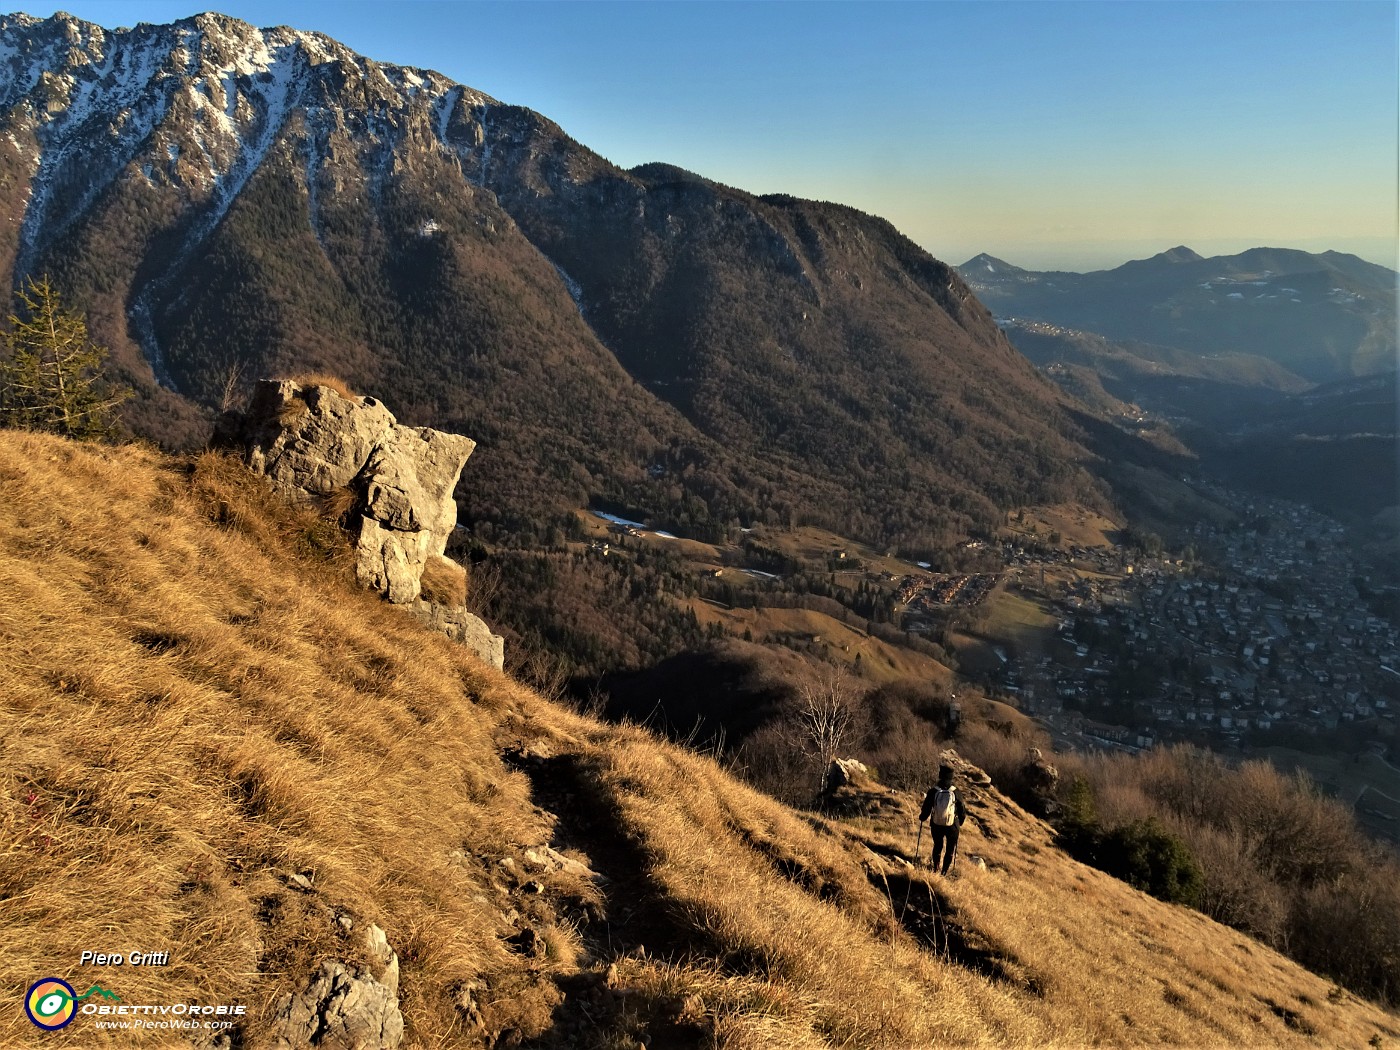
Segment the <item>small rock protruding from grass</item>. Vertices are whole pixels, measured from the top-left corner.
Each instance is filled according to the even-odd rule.
[[[402,1043],[404,1023],[398,1000],[399,961],[380,926],[370,925],[365,946],[372,963],[370,968],[357,968],[340,961],[325,961],[304,991],[288,996],[276,1011],[275,1034],[271,1045],[280,1050],[316,1045],[378,1048],[382,1050],[396,1050]]]

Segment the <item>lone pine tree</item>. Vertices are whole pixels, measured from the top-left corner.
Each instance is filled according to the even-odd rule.
[[[132,394],[129,389],[107,383],[102,373],[109,351],[91,340],[83,316],[65,309],[47,277],[29,278],[16,293],[19,310],[9,318],[10,328],[0,338],[4,351],[0,364],[0,422],[7,426],[53,432],[70,438],[94,440],[110,437],[116,429],[116,408]]]

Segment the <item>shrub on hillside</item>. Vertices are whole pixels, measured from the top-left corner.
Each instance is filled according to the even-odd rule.
[[[1400,967],[1400,864],[1365,838],[1346,805],[1324,795],[1304,772],[1283,773],[1267,762],[1251,761],[1234,768],[1218,755],[1184,745],[1137,755],[1097,756],[1074,763],[1083,774],[1062,784],[1060,799],[1067,812],[1058,825],[1062,842],[1075,856],[1108,869],[1109,862],[1128,863],[1136,850],[1151,853],[1140,841],[1124,840],[1116,861],[1105,860],[1106,827],[1126,827],[1148,819],[1187,848],[1200,869],[1197,906],[1211,917],[1248,933],[1360,993],[1395,1002],[1400,993],[1395,976]]]
[[[427,601],[454,606],[464,606],[467,600],[468,588],[468,574],[465,567],[445,557],[435,556],[429,558],[425,564],[421,580],[421,596]]]
[[[1199,903],[1202,885],[1201,867],[1185,843],[1152,818],[1117,827],[1102,837],[1098,848],[1099,866],[1105,871],[1162,900],[1194,907]]]
[[[1355,863],[1359,837],[1350,808],[1321,794],[1312,780],[1300,771],[1289,777],[1265,761],[1244,762],[1233,774],[1222,778],[1224,785],[1221,814],[1226,824],[1256,842],[1265,863],[1287,880],[1306,886],[1343,876]]]
[[[1093,789],[1084,777],[1076,776],[1065,791],[1057,841],[1072,855],[1162,900],[1196,906],[1200,901],[1203,879],[1200,864],[1183,841],[1153,818],[1108,827],[1100,821]]]
[[[1098,844],[1101,836],[1101,829],[1092,788],[1084,776],[1076,776],[1066,785],[1061,802],[1061,815],[1057,825],[1057,841],[1068,852],[1085,863],[1096,864]]]
[[[869,693],[863,702],[868,714],[862,758],[879,772],[881,781],[893,787],[920,792],[936,781],[940,752],[947,746],[946,739],[951,724],[950,699],[944,692],[922,683],[903,681],[883,686]]]
[[[882,737],[878,745],[864,750],[865,762],[878,772],[880,781],[892,787],[915,792],[921,792],[935,783],[940,763],[940,754],[946,745],[945,741],[940,740],[934,728],[927,723],[912,721],[905,732]]]
[[[1315,884],[1297,895],[1289,924],[1290,946],[1296,957],[1312,968],[1328,974],[1345,985],[1393,1004],[1400,1000],[1400,865],[1388,861],[1377,875],[1348,875],[1328,884]]]
[[[811,805],[815,780],[820,773],[815,764],[794,741],[790,726],[774,721],[760,728],[745,740],[737,756],[736,768],[754,786],[780,801],[797,806]]]
[[[1198,907],[1205,914],[1219,922],[1245,932],[1268,944],[1282,944],[1289,919],[1291,893],[1261,867],[1254,845],[1242,833],[1202,825],[1182,829],[1180,820],[1172,820],[1173,824],[1190,843],[1202,870],[1202,884]]]
[[[361,397],[354,392],[347,382],[338,376],[330,373],[320,372],[311,372],[291,376],[291,380],[305,387],[312,386],[323,386],[328,387],[347,400],[358,401]]]

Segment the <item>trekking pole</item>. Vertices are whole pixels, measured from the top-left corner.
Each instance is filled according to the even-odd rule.
[[[919,867],[922,863],[921,844],[923,822],[921,819],[918,823],[918,830],[916,838],[915,864]]]

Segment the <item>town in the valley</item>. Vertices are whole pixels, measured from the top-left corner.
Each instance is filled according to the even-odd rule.
[[[997,631],[995,617],[980,620],[981,634],[995,644],[984,683],[1045,725],[1060,748],[1137,750],[1184,740],[1232,755],[1282,747],[1332,756],[1346,763],[1373,762],[1398,776],[1396,730],[1400,701],[1400,631],[1395,624],[1395,587],[1361,559],[1341,523],[1299,504],[1242,495],[1197,481],[1198,489],[1239,511],[1239,520],[1224,525],[1203,520],[1191,528],[1181,551],[1115,545],[1048,547],[1013,541],[1001,544],[1002,573],[962,578],[958,584],[943,576],[905,588],[904,623],[916,630],[934,630],[938,612],[956,617],[958,594],[991,594],[992,603],[1022,600],[1052,617],[1039,644],[1024,644]],[[1400,800],[1363,781],[1351,803],[1385,837],[1400,838]]]
[[[1201,517],[1166,543],[1151,534],[1119,529],[1106,519],[1074,531],[1074,517],[1095,518],[1088,511],[1062,510],[1063,533],[1028,512],[1013,512],[999,536],[967,539],[946,563],[911,562],[841,544],[835,534],[814,532],[798,556],[805,530],[749,530],[728,545],[694,545],[693,565],[705,568],[698,597],[719,618],[711,630],[790,646],[832,662],[851,661],[856,637],[878,637],[940,654],[968,687],[1009,702],[1043,725],[1058,750],[1142,750],[1183,741],[1234,757],[1266,756],[1287,762],[1317,760],[1313,778],[1349,802],[1379,835],[1400,839],[1400,746],[1396,743],[1400,695],[1400,635],[1396,586],[1341,523],[1302,504],[1249,495],[1194,477],[1190,488],[1227,513]],[[671,547],[677,537],[610,514],[593,513],[600,528],[588,548],[593,556],[630,558]],[[824,632],[796,629],[732,610],[796,605],[817,579],[829,581],[826,593],[843,601],[809,606],[835,611]]]
[[[1162,554],[1129,556],[1115,548],[1074,548],[1067,554],[1077,580],[1041,593],[1059,615],[1055,642],[1031,659],[1008,658],[1002,681],[1024,708],[1052,725],[1099,741],[1144,747],[1162,740],[1187,739],[1234,746],[1298,732],[1313,735],[1385,721],[1394,726],[1400,691],[1400,629],[1367,601],[1384,593],[1353,557],[1339,523],[1299,505],[1254,498],[1241,503],[1247,525],[1228,528],[1201,523],[1193,527],[1191,560]],[[1039,592],[1043,574],[1012,546],[1008,587]],[[1379,729],[1370,735],[1380,749],[1394,732]]]

